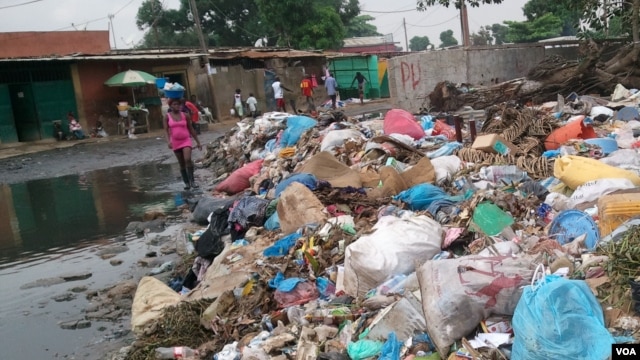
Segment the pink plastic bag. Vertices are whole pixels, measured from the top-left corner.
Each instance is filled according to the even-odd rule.
[[[456,138],[455,128],[449,125],[445,122],[441,120],[436,120],[435,124],[434,125],[432,135],[442,135],[446,136],[448,140],[455,140]]]
[[[284,308],[295,305],[299,305],[304,304],[319,297],[319,293],[315,285],[307,281],[304,281],[297,284],[293,290],[289,292],[285,292],[276,290],[274,294],[274,298],[278,304],[280,308]]]
[[[415,120],[414,116],[410,113],[401,109],[392,109],[386,113],[383,124],[383,132],[388,135],[394,133],[407,135],[416,140],[420,139],[425,136],[424,130],[422,128]]]
[[[239,193],[250,187],[249,179],[260,172],[263,163],[263,159],[260,159],[247,164],[233,172],[230,176],[216,186],[214,190],[220,192],[224,192],[231,195]]]

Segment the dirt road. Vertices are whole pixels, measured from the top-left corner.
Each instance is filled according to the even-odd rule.
[[[128,139],[123,136],[113,136],[103,139],[93,139],[52,143],[22,145],[18,147],[0,149],[0,155],[11,156],[6,158],[0,157],[0,183],[11,184],[32,180],[50,178],[83,173],[88,171],[128,165],[135,165],[153,162],[158,163],[173,163],[177,161],[175,157],[167,145],[163,131],[156,131],[148,134],[142,134],[136,139]],[[202,144],[205,145],[223,134],[236,124],[229,122],[218,124],[210,125],[208,131],[203,131],[199,138]],[[194,150],[193,160],[203,158],[205,150],[204,146],[202,151]]]

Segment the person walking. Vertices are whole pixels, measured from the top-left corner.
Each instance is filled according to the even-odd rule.
[[[352,81],[351,86],[352,88],[355,81],[356,82],[357,80],[360,103],[363,104],[364,92],[364,83],[369,81],[359,72],[355,72],[357,73]]]
[[[255,98],[253,93],[249,93],[249,96],[246,101],[247,106],[252,118],[255,118],[257,114],[257,105],[258,103],[256,98]]]
[[[197,135],[201,134],[199,122],[199,110],[197,106],[192,102],[184,98],[182,100],[183,104],[182,111],[188,114],[192,125]]]
[[[308,107],[308,112],[311,112],[316,109],[314,104],[313,97],[313,86],[311,78],[311,75],[306,75],[304,79],[301,81],[300,88],[301,88],[302,94],[306,99]]]
[[[331,108],[336,110],[336,105],[337,91],[338,85],[335,79],[332,75],[333,74],[329,73],[325,80],[325,88],[329,97],[330,97],[332,104]]]
[[[181,111],[181,103],[180,99],[169,99],[170,110],[163,124],[166,132],[166,139],[169,147],[174,153],[178,161],[183,182],[185,183],[185,190],[198,187],[194,178],[194,169],[192,159],[192,143],[191,136],[195,139],[198,150],[202,149],[201,144],[193,127],[192,122],[188,119],[187,114]]]
[[[276,77],[274,82],[272,86],[274,93],[274,97],[276,101],[276,111],[279,111],[286,112],[286,107],[284,97],[284,90],[291,92],[291,90],[287,88],[283,85],[282,84],[279,77]]]
[[[241,119],[243,118],[244,114],[244,106],[242,97],[241,93],[241,89],[236,89],[234,94],[233,103],[233,107],[235,110],[235,114]]]

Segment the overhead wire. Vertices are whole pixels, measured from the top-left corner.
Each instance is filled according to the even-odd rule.
[[[455,15],[454,17],[449,18],[449,19],[442,22],[436,24],[424,25],[419,25],[411,24],[407,23],[406,25],[414,27],[419,27],[424,28],[435,27],[446,23],[454,19],[459,17],[459,15]]]
[[[17,4],[9,5],[0,7],[0,10],[10,8],[22,6],[27,5],[38,2],[42,1],[44,0],[33,0],[29,1]]]

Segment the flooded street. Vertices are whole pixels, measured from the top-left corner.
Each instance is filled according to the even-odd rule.
[[[61,328],[61,323],[85,319],[87,308],[93,305],[86,294],[148,273],[150,269],[137,264],[149,251],[158,251],[159,247],[150,245],[149,238],[176,238],[179,226],[170,226],[162,234],[151,233],[138,236],[125,230],[129,223],[141,220],[146,211],[158,211],[170,216],[178,213],[176,205],[184,201],[178,167],[164,140],[157,137],[139,140],[74,146],[0,161],[0,248],[0,346],[20,355],[20,359],[103,359],[105,344],[130,334],[129,317],[119,321],[89,320],[88,327],[71,330]],[[127,250],[110,259],[102,259],[99,252],[125,244]],[[201,138],[205,144],[217,136],[218,132],[202,133]],[[122,155],[134,151],[138,154],[137,159],[122,160]],[[194,153],[195,160],[204,153]],[[117,166],[128,161],[132,165]],[[61,163],[74,164],[63,168]],[[29,177],[36,180],[19,181]],[[110,264],[114,258],[119,265]]]
[[[175,195],[180,196],[181,184],[174,181],[169,184],[177,170],[177,165],[146,165],[133,168],[123,167],[89,172],[82,176],[74,175],[3,186],[3,194],[6,200],[0,213],[3,234],[0,245],[0,338],[4,348],[13,348],[26,359],[42,359],[75,353],[75,358],[88,358],[80,351],[88,344],[106,341],[121,334],[108,323],[93,321],[88,329],[62,330],[58,323],[83,318],[83,309],[89,304],[84,295],[85,291],[101,289],[125,278],[132,271],[137,269],[136,263],[149,250],[144,237],[138,238],[131,234],[124,237],[124,230],[130,221],[140,221],[145,211],[154,210],[169,214],[175,211]],[[129,250],[116,256],[123,264],[114,267],[96,254],[100,248],[125,242]],[[34,286],[38,280],[59,277],[67,274],[92,274],[88,279],[65,282],[48,286]],[[57,301],[53,298],[67,293],[74,294],[72,301]],[[120,331],[128,332],[128,324],[123,323]]]

